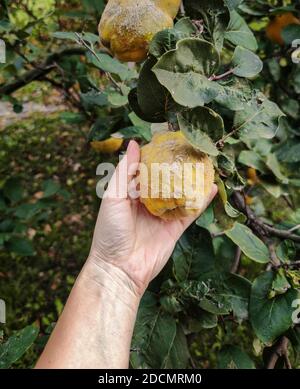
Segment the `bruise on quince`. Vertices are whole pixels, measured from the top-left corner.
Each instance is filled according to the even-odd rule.
[[[181,0],[145,0],[141,1],[133,0],[109,0],[103,13],[99,26],[99,33],[102,44],[110,50],[112,54],[122,61],[131,62],[139,62],[145,59],[147,55],[149,43],[156,33],[164,29],[173,27],[173,21],[179,9]]]

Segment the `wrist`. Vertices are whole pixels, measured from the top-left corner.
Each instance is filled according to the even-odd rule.
[[[137,287],[131,278],[123,271],[116,266],[99,259],[92,255],[90,255],[87,260],[80,274],[78,281],[87,289],[92,293],[110,299],[115,303],[118,301],[135,310],[136,310],[139,304],[141,297]]]

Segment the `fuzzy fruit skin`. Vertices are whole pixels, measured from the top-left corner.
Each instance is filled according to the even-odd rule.
[[[206,155],[195,149],[187,142],[182,133],[179,131],[177,132],[166,132],[158,133],[153,136],[152,141],[141,149],[141,162],[147,167],[148,177],[141,168],[140,177],[141,195],[140,200],[145,206],[150,213],[163,219],[170,220],[185,217],[191,215],[197,215],[202,210],[187,207],[187,201],[193,201],[200,198],[201,193],[196,194],[194,198],[188,198],[184,195],[179,198],[175,198],[174,193],[174,176],[171,174],[170,187],[170,198],[164,198],[161,189],[162,179],[160,175],[159,185],[151,180],[151,163],[167,163],[169,164],[176,163],[181,166],[185,163],[190,163],[194,164],[200,162],[204,164],[204,201],[210,196],[214,180],[214,168],[211,159]],[[145,197],[143,190],[147,193],[147,186],[148,185],[149,195],[152,187],[159,189],[159,195],[157,198]],[[196,182],[196,171],[194,165],[193,170],[192,183],[195,188]]]
[[[293,24],[300,24],[300,20],[294,16],[291,12],[290,12],[278,15],[271,21],[270,22],[267,27],[266,32],[267,37],[272,41],[280,45],[284,45],[284,41],[281,34],[283,29],[287,26]]]
[[[112,137],[102,141],[92,141],[91,143],[91,147],[96,151],[100,153],[107,154],[111,154],[117,152],[121,147],[123,143],[123,139],[121,138],[116,138]]]
[[[179,9],[181,1],[177,0],[109,0],[103,13],[98,28],[101,41],[119,60],[127,62],[139,62],[145,59],[147,55],[149,43],[156,33],[164,29],[173,27],[173,21]]]

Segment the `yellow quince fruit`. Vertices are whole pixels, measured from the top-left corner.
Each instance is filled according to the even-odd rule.
[[[180,6],[181,0],[109,0],[102,15],[99,26],[99,33],[102,44],[110,50],[119,60],[127,62],[139,62],[145,59],[147,55],[149,43],[156,33],[164,29],[173,27],[173,21],[176,16]]]
[[[123,139],[119,137],[111,137],[107,139],[102,141],[93,141],[90,143],[93,150],[94,150],[100,153],[107,154],[111,154],[116,152],[121,148],[123,143]]]
[[[270,21],[266,29],[266,34],[269,39],[274,42],[280,45],[284,45],[284,41],[282,35],[282,30],[286,27],[292,24],[300,25],[300,20],[292,13],[291,12],[287,12],[282,14],[276,15],[274,19]]]
[[[190,215],[196,215],[200,213],[206,205],[207,200],[211,193],[214,180],[214,169],[212,161],[207,155],[197,150],[191,145],[187,141],[182,132],[167,132],[157,133],[153,136],[152,141],[141,149],[141,164],[139,177],[140,189],[140,200],[145,206],[150,213],[163,219],[172,219],[184,217]],[[170,175],[163,178],[163,174],[153,174],[153,164],[160,164],[160,166],[169,166]],[[197,169],[197,163],[202,166],[201,172]],[[198,173],[203,177],[197,180]],[[188,163],[190,168],[185,169]]]

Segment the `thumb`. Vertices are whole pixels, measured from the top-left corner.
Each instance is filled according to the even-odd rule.
[[[186,217],[182,219],[181,220],[183,228],[183,232],[204,212],[213,200],[216,195],[218,191],[218,188],[216,184],[213,184],[211,192],[207,199],[205,206],[200,210],[198,214]]]
[[[131,140],[128,145],[127,152],[118,165],[108,185],[108,187],[105,193],[105,198],[127,198],[128,190],[128,184],[135,175],[138,169],[140,158],[140,151],[139,146],[136,141]]]

